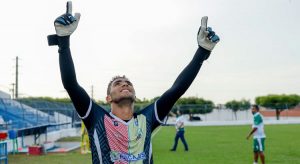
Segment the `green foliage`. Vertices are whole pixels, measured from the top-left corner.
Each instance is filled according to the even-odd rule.
[[[154,97],[154,98],[150,100],[150,102],[154,102],[160,98],[160,96],[158,96]]]
[[[182,114],[204,114],[212,112],[212,111],[214,107],[214,103],[211,101],[196,97],[188,97],[184,98],[181,98],[177,101],[172,110],[175,114],[176,112],[176,110],[180,110]],[[135,104],[135,111],[138,111],[142,109],[146,106],[153,102],[155,102],[160,97],[156,97],[150,100],[144,99],[143,100],[137,99],[137,100]]]
[[[226,108],[229,109],[234,110],[232,111],[237,112],[239,110],[241,111],[250,109],[250,107],[251,105],[249,100],[241,99],[243,100],[237,101],[239,100],[234,100],[228,101],[225,105]]]
[[[280,95],[271,94],[269,95],[256,97],[255,102],[259,105],[267,108],[274,109],[276,110],[276,114],[277,120],[279,120],[280,114],[280,112],[286,109],[290,109],[293,108],[300,103],[300,96],[295,94],[287,95],[284,94]]]
[[[225,105],[225,106],[227,109],[231,109],[234,113],[236,121],[237,119],[237,111],[241,110],[240,111],[251,109],[250,108],[251,105],[249,100],[241,99],[243,100],[237,101],[239,100],[234,100],[228,101]]]
[[[142,99],[136,98],[135,103],[140,104],[145,104],[150,103],[151,100],[149,100],[145,98]]]
[[[269,94],[271,95],[264,96],[260,96],[255,98],[255,100],[256,104],[257,104],[264,107],[272,109],[282,110],[286,109],[290,109],[294,107],[300,103],[300,96],[295,94],[287,95],[283,94],[281,95]]]
[[[96,103],[99,105],[105,105],[103,106],[108,105],[108,103],[104,101],[100,100],[96,100]]]
[[[184,98],[180,98],[176,103],[176,105],[192,104],[202,105],[205,104],[211,104],[212,106],[213,102],[212,101],[203,99],[204,98],[192,97],[182,97]]]
[[[44,97],[27,97],[19,99],[21,101],[35,101],[39,100],[40,102],[40,100],[52,102],[67,103],[71,103],[71,102],[70,98],[60,98]]]
[[[213,102],[209,100],[206,100],[202,98],[194,97],[186,97],[184,98],[180,98],[176,103],[176,108],[172,108],[174,109],[171,111],[180,110],[182,114],[191,114],[189,115],[198,114],[204,114],[212,112],[213,108],[215,107]]]
[[[206,100],[202,98],[194,97],[187,97],[185,98],[181,98],[177,101],[172,110],[173,111],[174,111],[179,109],[183,114],[204,114],[212,112],[213,108],[215,107],[213,102],[209,100]],[[62,98],[42,97],[26,97],[28,98],[24,98],[20,99],[20,101],[27,102],[31,101],[40,100],[52,102],[69,103],[72,101],[68,98]],[[135,105],[135,112],[139,111],[151,103],[156,101],[160,97],[156,97],[150,100],[145,98],[142,99],[136,98]],[[106,102],[99,100],[94,101],[99,105],[103,106],[104,108],[109,109],[110,105]]]

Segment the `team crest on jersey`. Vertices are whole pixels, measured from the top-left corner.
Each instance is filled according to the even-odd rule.
[[[141,137],[142,139],[143,132],[141,128],[139,128],[137,132],[137,136],[136,141],[138,141]]]

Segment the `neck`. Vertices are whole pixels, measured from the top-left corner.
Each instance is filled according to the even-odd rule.
[[[134,107],[134,103],[116,103],[112,102],[111,105],[111,110],[112,114],[113,114],[119,118],[123,120],[130,120],[133,116]]]

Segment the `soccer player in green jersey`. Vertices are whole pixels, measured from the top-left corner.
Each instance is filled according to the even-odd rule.
[[[252,113],[254,117],[253,126],[252,124],[252,129],[248,136],[247,137],[247,141],[251,136],[253,133],[253,142],[254,160],[254,164],[258,164],[258,157],[260,157],[262,164],[265,164],[265,156],[264,154],[265,144],[264,144],[266,136],[264,132],[264,128],[263,119],[262,115],[259,112],[259,106],[257,105],[252,105]]]

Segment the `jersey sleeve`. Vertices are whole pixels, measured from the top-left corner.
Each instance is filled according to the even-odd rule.
[[[85,125],[88,130],[92,129],[97,122],[100,121],[104,117],[100,117],[105,114],[108,115],[108,113],[105,109],[94,102],[95,101],[90,100],[90,103],[88,109],[84,115],[82,116],[78,114],[79,117],[81,118]]]
[[[146,116],[147,121],[151,126],[152,131],[157,127],[162,124],[165,124],[166,122],[166,118],[161,119],[158,114],[157,107],[157,101],[153,103],[148,106],[139,112],[138,114],[142,114]]]
[[[93,109],[97,106],[91,99],[85,90],[78,84],[75,71],[75,68],[71,54],[70,45],[70,38],[69,36],[66,36],[62,37],[58,37],[59,55],[59,63],[61,75],[62,82],[64,87],[68,93],[78,114],[78,115],[84,122],[87,128],[91,126],[93,121],[88,119],[92,119],[94,114]]]

